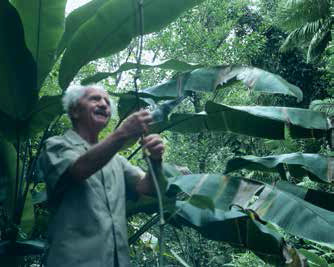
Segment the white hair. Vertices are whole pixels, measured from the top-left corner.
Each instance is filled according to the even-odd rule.
[[[70,115],[70,109],[78,104],[80,98],[84,96],[87,90],[93,88],[107,93],[106,89],[102,86],[97,84],[90,84],[85,86],[79,85],[73,85],[67,88],[63,97],[62,96],[62,101],[63,107],[66,113]]]

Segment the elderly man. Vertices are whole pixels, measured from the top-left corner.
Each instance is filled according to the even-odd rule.
[[[121,126],[99,143],[98,138],[99,133],[108,123],[110,116],[110,106],[109,97],[104,89],[96,85],[69,87],[63,98],[63,104],[72,121],[73,129],[69,130],[62,136],[57,136],[50,138],[45,142],[44,147],[38,162],[39,175],[43,176],[46,181],[51,212],[51,218],[49,228],[50,245],[47,262],[47,267],[95,267],[130,266],[129,259],[125,210],[125,193],[147,194],[154,191],[150,176],[145,174],[141,169],[132,165],[123,157],[117,154],[127,140],[137,139],[148,131],[148,125],[153,121],[150,113],[142,110],[128,117]],[[161,163],[164,148],[161,138],[157,135],[149,135],[143,139],[143,144],[150,153],[151,159]]]

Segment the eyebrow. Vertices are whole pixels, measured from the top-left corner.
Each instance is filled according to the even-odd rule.
[[[94,95],[90,95],[89,98],[89,99],[94,98],[103,98],[109,105],[110,103],[110,98],[107,96],[103,96],[99,94],[92,94]]]

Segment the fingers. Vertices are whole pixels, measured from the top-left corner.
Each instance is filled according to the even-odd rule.
[[[142,133],[147,133],[148,131],[148,125],[153,121],[152,117],[150,113],[144,110],[134,113],[134,116],[135,118],[138,122],[139,130],[142,130]]]
[[[165,148],[162,140],[160,136],[156,134],[153,134],[148,136],[143,139],[143,145],[150,153],[150,154],[153,159],[161,159]]]
[[[149,112],[145,110],[142,110],[137,112],[132,115],[133,116],[138,120],[143,123],[149,124],[150,123],[154,120],[153,119],[152,117],[150,112],[149,114]]]
[[[148,129],[148,125],[153,121],[151,114],[147,111],[145,110],[141,110],[139,111],[134,113],[127,118],[123,123],[121,127],[122,127],[123,132],[125,132],[127,136],[137,138],[143,134],[147,133],[149,128]]]
[[[143,144],[144,147],[148,149],[151,148],[152,148],[158,145],[163,144],[161,139],[159,138],[153,138],[149,140],[145,139],[147,140],[144,139]]]

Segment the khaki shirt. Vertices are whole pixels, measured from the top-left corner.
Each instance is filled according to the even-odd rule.
[[[129,258],[125,201],[126,192],[130,190],[143,173],[141,169],[133,166],[123,157],[117,154],[101,169],[84,181],[79,183],[64,175],[65,171],[84,153],[89,149],[90,145],[72,130],[68,130],[64,136],[57,136],[50,138],[45,142],[43,150],[38,161],[38,175],[44,178],[46,182],[51,213],[51,218],[49,226],[49,238],[50,246],[47,263],[47,267],[110,267],[115,266],[115,258],[117,258],[119,266],[130,266]]]

